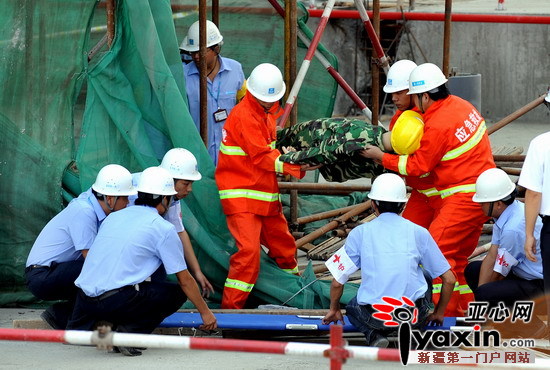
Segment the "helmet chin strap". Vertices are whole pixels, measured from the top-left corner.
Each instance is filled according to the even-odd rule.
[[[419,108],[422,113],[425,113],[423,106],[422,100],[423,94],[424,93],[421,93],[417,94],[417,95],[419,102],[420,107]]]
[[[106,206],[109,210],[109,211],[113,212],[115,207],[118,200],[118,196],[114,196],[114,200],[115,198],[112,208],[110,205],[107,199],[107,195],[103,195],[103,199]]]
[[[496,202],[490,202],[489,210],[488,211],[488,215],[489,217],[493,217],[492,215],[494,207],[494,203]]]

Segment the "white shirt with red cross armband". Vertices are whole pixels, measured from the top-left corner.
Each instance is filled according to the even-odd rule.
[[[338,250],[335,254],[326,261],[325,264],[331,273],[335,280],[341,284],[345,284],[349,279],[350,275],[351,275],[359,269],[347,254],[344,246]]]

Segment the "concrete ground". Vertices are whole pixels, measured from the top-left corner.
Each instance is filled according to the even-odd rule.
[[[76,368],[85,369],[107,368],[128,369],[148,369],[156,367],[166,369],[262,369],[318,369],[329,368],[329,359],[319,358],[233,352],[156,349],[147,349],[142,356],[132,358],[97,350],[92,347],[67,345],[52,343],[0,341],[0,352],[2,356],[0,362],[0,369],[72,369]],[[542,123],[519,123],[513,122],[490,136],[493,147],[506,146],[522,146],[525,153],[532,138],[550,129],[550,122]],[[0,309],[0,328],[12,328],[15,320],[31,321],[36,328],[40,318],[41,310],[23,309]],[[350,360],[345,364],[344,369],[363,369],[367,366],[375,366],[379,368],[401,368],[400,363],[380,362],[367,362],[356,360]],[[535,109],[547,109],[542,106]]]
[[[268,370],[285,369],[330,369],[330,361],[326,358],[321,358],[235,352],[226,352],[218,351],[158,349],[151,348],[144,351],[142,356],[134,357],[128,357],[96,349],[90,346],[79,346],[56,343],[0,341],[0,369],[53,369],[57,370],[70,369],[131,369],[217,369],[231,370],[244,369]],[[0,309],[0,328],[12,328],[14,320],[31,322],[33,326],[38,327],[35,320],[40,320],[40,314],[43,310],[21,309]],[[347,369],[365,369],[368,365],[386,369],[401,368],[400,363],[390,362],[368,362],[356,360],[350,360],[342,368]]]

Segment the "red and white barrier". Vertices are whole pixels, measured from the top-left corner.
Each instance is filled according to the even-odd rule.
[[[387,75],[389,68],[389,58],[385,54],[382,47],[378,37],[366,10],[362,0],[355,0],[355,4],[361,18],[363,22],[364,27],[367,33],[378,58],[380,66],[382,67],[386,75]]]
[[[284,112],[279,122],[279,126],[284,127],[290,115],[290,113],[293,107],[299,91],[307,73],[313,57],[329,19],[334,6],[335,0],[328,0],[323,11],[319,24],[314,34],[310,45],[298,72],[293,86],[289,94],[285,105]]]
[[[316,49],[314,55],[327,71],[352,100],[357,105],[368,120],[372,123],[372,112],[338,72],[323,55]],[[285,12],[284,10],[277,0],[267,0],[274,8],[281,17],[285,18]],[[306,35],[298,27],[297,34],[298,38],[309,48],[311,43]],[[379,121],[378,125],[382,125]]]
[[[342,364],[348,358],[370,361],[400,361],[398,349],[384,349],[356,346],[343,346],[342,327],[334,324],[331,328],[331,344],[304,343],[212,338],[143,334],[109,332],[102,336],[96,331],[51,330],[19,329],[0,328],[0,340],[48,342],[64,343],[78,345],[94,345],[104,349],[114,346],[160,348],[198,350],[211,350],[264,353],[320,357],[328,357],[331,361],[331,369],[340,369]]]

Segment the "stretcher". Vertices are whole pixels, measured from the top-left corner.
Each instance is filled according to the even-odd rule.
[[[246,330],[309,330],[330,331],[330,326],[322,323],[323,316],[264,314],[234,314],[216,313],[218,328],[223,329]],[[197,328],[203,323],[200,314],[196,313],[189,313],[177,312],[164,319],[160,326],[167,328],[176,327]],[[445,317],[443,325],[431,326],[427,326],[425,330],[449,330],[457,325],[457,318],[453,317]],[[344,332],[358,332],[355,326],[350,323],[347,317],[344,316],[344,324],[343,328]]]

